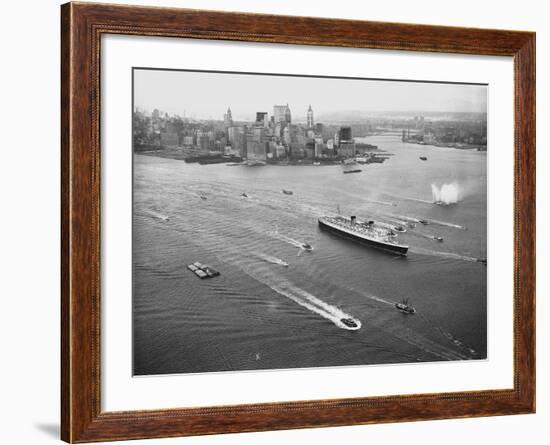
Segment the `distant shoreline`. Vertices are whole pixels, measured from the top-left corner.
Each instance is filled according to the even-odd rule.
[[[341,165],[344,160],[340,158],[336,159],[313,159],[308,159],[280,160],[266,159],[266,165],[285,166],[300,166],[307,165],[316,166]],[[189,153],[184,152],[179,149],[157,149],[159,150],[134,151],[134,154],[139,155],[184,161],[189,157]],[[225,164],[237,165],[241,164],[230,159],[224,160],[217,162],[207,163],[203,165],[218,164]],[[391,156],[394,154],[379,149],[378,150],[374,150],[370,153],[379,153],[384,156]],[[356,157],[360,158],[363,156],[358,156]],[[242,163],[245,165],[246,161]]]

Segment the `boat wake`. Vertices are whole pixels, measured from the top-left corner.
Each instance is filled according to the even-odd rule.
[[[433,204],[434,202],[432,201],[418,198],[401,196],[395,196],[398,197],[398,198],[410,201],[418,202],[428,204]]]
[[[463,230],[467,230],[467,227],[460,225],[452,223],[436,220],[430,219],[429,222],[436,225],[446,226],[448,227],[455,228]]]
[[[159,220],[165,221],[169,221],[170,219],[170,217],[168,216],[151,209],[147,209],[149,210],[145,210],[144,214],[148,216],[152,217]]]
[[[351,315],[346,313],[337,307],[330,304],[322,300],[303,289],[300,288],[289,281],[279,276],[271,278],[263,274],[256,273],[250,270],[245,270],[246,273],[257,281],[267,286],[279,294],[288,298],[303,307],[320,316],[330,321],[340,328],[347,330],[357,330],[361,328],[361,322]],[[352,320],[356,326],[353,327],[349,326],[342,322],[342,319]]]
[[[257,256],[264,261],[269,263],[279,265],[284,267],[288,267],[289,265],[288,263],[281,259],[274,256],[269,255],[261,253],[257,254]]]
[[[410,231],[409,234],[414,236],[430,240],[434,241],[438,241],[438,236],[436,235],[431,234],[427,234],[419,232]]]
[[[306,245],[306,243],[299,241],[275,231],[276,232],[271,232],[268,234],[274,238],[287,243],[295,247],[297,247],[301,249],[304,249],[304,245]],[[313,251],[313,248],[309,249]]]
[[[430,219],[423,219],[415,217],[404,215],[397,215],[387,214],[386,216],[390,218],[396,218],[415,223],[431,224],[449,227],[463,230],[467,230],[467,227],[457,224],[438,220]]]
[[[377,204],[388,206],[392,206],[393,207],[397,206],[397,204],[392,202],[376,200],[368,199],[364,199],[365,202]]]
[[[479,262],[478,258],[464,255],[457,254],[449,252],[437,251],[428,249],[424,249],[419,247],[411,247],[409,250],[410,252],[419,254],[424,255],[436,256],[445,258],[458,260],[472,262]]]

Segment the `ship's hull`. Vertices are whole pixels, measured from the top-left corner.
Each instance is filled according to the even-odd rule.
[[[361,244],[373,247],[382,250],[401,255],[406,255],[408,251],[408,246],[390,243],[378,240],[348,231],[336,227],[320,219],[318,221],[320,227],[323,229],[345,238],[355,241]]]

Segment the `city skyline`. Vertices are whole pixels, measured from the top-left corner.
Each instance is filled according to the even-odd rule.
[[[256,112],[262,111],[272,115],[274,105],[289,105],[296,120],[305,120],[310,104],[316,116],[354,112],[369,113],[459,113],[487,113],[487,85],[435,83],[430,82],[331,78],[260,74],[236,74],[232,73],[134,69],[134,107],[150,111],[158,109],[168,113],[200,119],[221,120],[228,107],[232,110],[234,120],[254,120]]]

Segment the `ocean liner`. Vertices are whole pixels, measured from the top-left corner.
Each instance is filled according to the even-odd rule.
[[[330,217],[324,216],[318,219],[319,226],[324,229],[346,238],[359,242],[359,243],[402,255],[406,255],[408,251],[408,246],[399,243],[395,240],[396,234],[390,229],[384,228],[376,225],[374,221],[361,222],[357,220],[355,216],[351,216],[349,219],[341,216]]]

